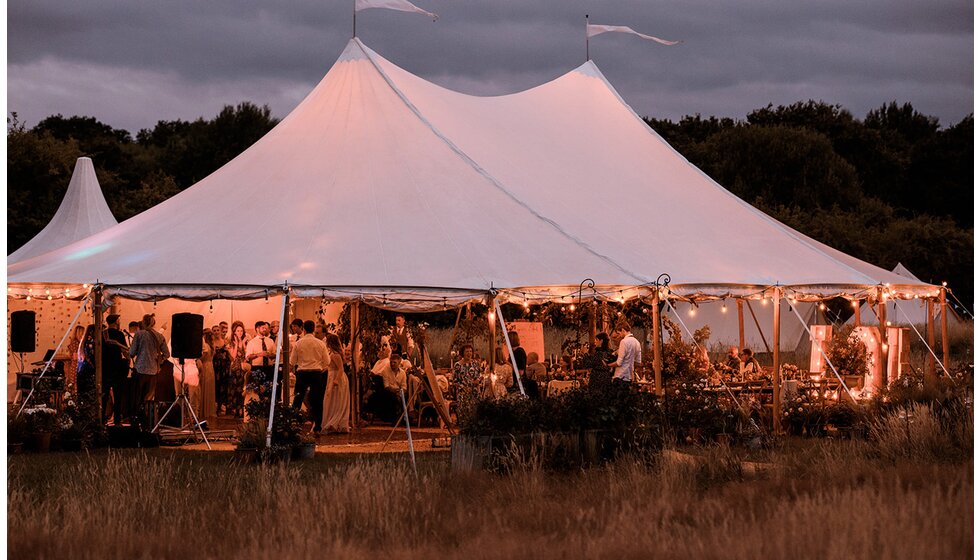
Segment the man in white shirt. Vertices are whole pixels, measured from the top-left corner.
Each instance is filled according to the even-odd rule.
[[[264,372],[268,377],[268,379],[271,383],[271,376],[274,364],[276,348],[274,340],[269,337],[269,325],[264,321],[257,321],[255,325],[256,336],[249,340],[246,346],[245,354],[245,358],[251,365],[253,370],[259,370]]]
[[[397,352],[392,352],[391,356],[376,363],[372,371],[374,378],[373,386],[375,389],[369,398],[366,409],[377,418],[387,422],[395,422],[402,410],[401,398],[399,394],[399,390],[405,390],[407,386],[407,373],[408,365]]]
[[[617,353],[617,360],[606,365],[616,368],[612,378],[613,381],[629,383],[633,380],[635,368],[639,365],[641,358],[641,343],[630,333],[630,326],[625,323],[620,323],[616,329],[616,334],[621,337]]]
[[[323,402],[326,386],[326,372],[329,359],[326,344],[314,336],[315,323],[308,319],[303,325],[304,334],[295,344],[290,353],[291,365],[295,370],[296,378],[295,394],[292,405],[294,409],[300,408],[308,390],[310,394],[310,405],[309,413],[314,425],[313,429],[314,433],[320,433],[323,413]]]

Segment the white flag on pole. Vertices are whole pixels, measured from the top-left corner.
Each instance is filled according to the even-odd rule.
[[[676,45],[682,41],[670,41],[647,35],[640,33],[627,26],[615,26],[605,25],[587,24],[587,36],[592,37],[596,35],[608,32],[618,32],[631,34],[669,46]]]
[[[372,8],[379,8],[418,13],[431,17],[433,21],[437,20],[439,16],[435,14],[422,9],[411,2],[407,0],[355,0],[355,11],[359,11]]]

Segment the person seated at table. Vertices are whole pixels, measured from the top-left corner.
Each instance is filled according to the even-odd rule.
[[[741,378],[745,381],[760,379],[762,375],[761,367],[758,362],[754,357],[753,350],[746,348],[742,350],[740,357],[740,368],[739,373]]]
[[[536,352],[530,352],[527,357],[528,361],[526,371],[526,377],[540,385],[548,383],[548,375],[546,365],[540,362],[540,358]]]
[[[393,350],[389,358],[378,361],[372,371],[372,391],[364,410],[385,422],[394,423],[400,415],[403,407],[401,401],[400,391],[404,391],[407,386],[407,365],[399,353]]]
[[[738,348],[732,345],[729,349],[724,361],[721,365],[727,375],[734,377],[740,372],[741,366],[741,361]]]

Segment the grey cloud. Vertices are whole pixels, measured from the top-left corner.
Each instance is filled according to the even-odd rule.
[[[419,15],[373,10],[359,13],[359,37],[395,64],[447,87],[480,95],[522,90],[566,72],[584,62],[584,13],[590,13],[592,22],[629,25],[642,32],[686,41],[682,45],[668,48],[623,35],[608,34],[592,39],[592,58],[639,113],[669,119],[695,113],[739,117],[770,102],[785,103],[816,97],[846,106],[858,116],[888,100],[912,101],[918,110],[937,115],[946,123],[958,121],[972,110],[973,55],[972,2],[948,0],[928,2],[747,0],[740,2],[693,0],[682,3],[618,0],[551,0],[534,2],[511,0],[416,0],[419,5],[443,16],[436,24]],[[152,125],[157,119],[211,114],[223,104],[243,100],[221,96],[240,95],[258,103],[267,103],[282,117],[321,78],[350,37],[352,0],[272,2],[256,0],[79,0],[73,3],[51,0],[12,0],[8,6],[8,107],[35,121],[65,106],[103,105],[101,118],[112,124],[133,129]],[[94,96],[92,100],[66,99],[58,64],[100,77],[104,85],[90,78],[79,95]],[[128,109],[116,111],[106,97],[128,88],[118,82],[135,79],[154,85],[141,107],[129,100],[114,103]]]

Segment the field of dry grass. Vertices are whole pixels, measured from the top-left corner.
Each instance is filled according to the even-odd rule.
[[[767,450],[751,452],[723,447],[673,451],[645,459],[623,459],[605,468],[560,474],[520,465],[510,475],[451,473],[446,452],[421,454],[417,482],[403,456],[320,456],[313,461],[271,466],[232,466],[228,454],[162,450],[12,456],[8,461],[8,553],[11,558],[416,558],[803,558],[969,558],[973,548],[973,454],[927,426],[913,433],[904,421],[881,425],[876,443],[788,439]]]

